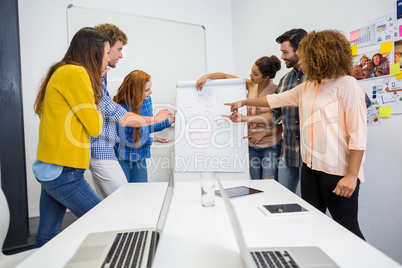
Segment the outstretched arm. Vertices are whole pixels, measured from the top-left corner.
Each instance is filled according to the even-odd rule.
[[[230,119],[231,121],[236,122],[258,123],[262,123],[268,125],[272,125],[274,124],[274,120],[270,112],[263,113],[258,115],[246,116],[238,112],[234,112],[230,115],[224,115],[221,117],[226,117]]]
[[[250,99],[248,99],[236,102],[230,103],[225,103],[224,105],[232,106],[231,107],[231,111],[237,111],[240,107],[245,106],[249,106],[266,107],[270,107],[270,105],[268,103],[267,98],[266,96],[262,96],[262,97]]]
[[[239,78],[236,76],[224,73],[219,72],[207,74],[197,80],[197,86],[196,84],[197,91],[202,91],[203,86],[207,81],[209,79],[222,79]]]
[[[127,112],[123,119],[118,122],[120,126],[138,127],[142,127],[155,124],[164,122],[164,121],[172,116],[172,113],[167,109],[163,109],[155,116],[142,116],[131,112]]]

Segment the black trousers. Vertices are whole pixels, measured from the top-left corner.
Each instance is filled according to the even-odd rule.
[[[303,163],[301,174],[301,194],[303,199],[325,214],[327,209],[328,209],[333,219],[340,224],[364,240],[364,237],[360,229],[358,221],[358,199],[360,182],[357,179],[357,185],[355,190],[350,198],[342,197],[332,193],[336,186],[339,180],[343,178],[343,176],[332,175],[319,171],[313,170]]]

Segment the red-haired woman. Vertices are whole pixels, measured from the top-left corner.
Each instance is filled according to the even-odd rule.
[[[115,152],[119,162],[127,178],[128,182],[148,182],[146,158],[150,158],[150,147],[153,142],[167,143],[173,140],[164,137],[156,136],[152,138],[150,134],[154,132],[160,131],[171,125],[175,119],[175,112],[173,116],[160,123],[139,128],[123,127],[117,124],[117,129],[120,140],[115,146]],[[124,79],[122,84],[119,88],[116,95],[113,100],[128,111],[144,116],[153,116],[153,110],[151,97],[152,91],[152,83],[150,75],[140,70],[135,70],[128,74]]]

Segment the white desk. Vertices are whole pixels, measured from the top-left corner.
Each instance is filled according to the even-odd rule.
[[[137,228],[145,228],[155,226],[159,215],[160,210],[166,190],[167,182],[151,183],[127,184],[120,188],[87,213],[72,224],[58,235],[39,249],[17,267],[53,267],[51,268],[61,267],[73,256],[76,250],[88,233],[115,230],[123,230]]]
[[[274,181],[237,181],[223,181],[224,188],[239,185],[245,185],[263,190],[263,194],[231,200],[240,219],[248,247],[269,246],[319,246],[342,267],[402,267],[397,263],[320,212],[310,215],[268,218],[255,205],[282,202],[299,202],[310,209],[314,208]],[[203,208],[200,203],[200,189],[199,182],[177,182],[175,186],[173,198],[165,227],[159,243],[153,267],[157,268],[206,267],[210,268],[219,267],[244,267],[240,255],[230,223],[222,200],[217,197],[215,208]],[[117,229],[137,228],[155,225],[167,183],[149,183],[147,184],[130,184],[121,188],[24,261],[19,267],[55,267],[61,267],[72,255],[87,233]],[[144,215],[147,219],[138,218],[140,214]]]

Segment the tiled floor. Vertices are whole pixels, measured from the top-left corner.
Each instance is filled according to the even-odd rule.
[[[33,217],[29,219],[30,233],[31,234],[29,238],[28,236],[28,245],[33,245],[35,240],[36,234],[39,224],[39,217]],[[66,228],[76,220],[77,218],[73,213],[69,212],[67,212],[64,217],[62,226],[62,230],[64,230]]]
[[[37,231],[39,224],[39,217],[31,217],[30,219],[29,217],[29,222],[30,230],[29,228],[30,235],[28,238],[28,245],[25,247],[14,250],[5,251],[4,253],[8,254],[12,254],[31,249],[33,247],[35,240]],[[77,218],[75,215],[70,212],[67,212],[63,220],[62,229],[63,230],[73,223]]]

